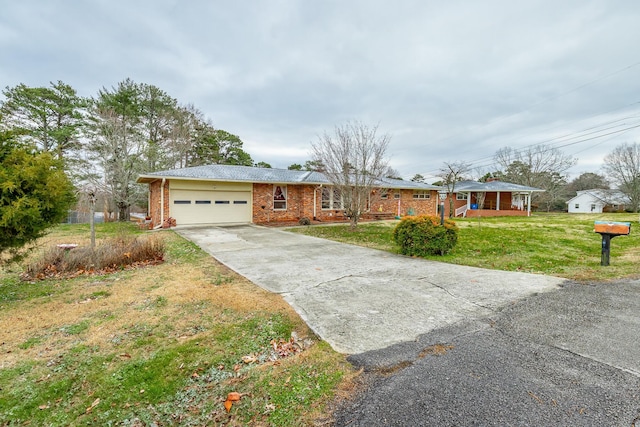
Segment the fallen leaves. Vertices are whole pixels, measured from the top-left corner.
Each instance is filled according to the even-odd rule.
[[[244,364],[257,364],[269,362],[275,362],[280,359],[296,355],[312,345],[313,341],[309,339],[300,339],[294,332],[288,340],[280,338],[281,339],[274,339],[270,341],[270,348],[264,350],[264,351],[243,356],[241,359]],[[237,366],[238,370],[241,367]]]
[[[434,344],[434,345],[427,347],[420,352],[419,357],[422,358],[428,355],[437,356],[441,356],[445,354],[449,351],[455,347],[453,345],[439,344]]]
[[[86,412],[87,414],[91,412],[100,402],[100,398],[96,398],[93,402],[86,410]]]
[[[235,402],[240,401],[243,395],[237,392],[232,392],[228,393],[227,398],[224,403],[224,406],[227,412],[230,412],[231,409],[234,401]]]

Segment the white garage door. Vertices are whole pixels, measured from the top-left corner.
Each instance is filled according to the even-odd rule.
[[[251,193],[240,191],[216,191],[194,190],[176,190],[171,190],[170,203],[170,216],[176,219],[177,225],[204,224],[239,223],[251,222],[252,216]]]

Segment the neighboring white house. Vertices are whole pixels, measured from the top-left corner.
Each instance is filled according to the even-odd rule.
[[[618,190],[598,189],[577,191],[577,195],[566,202],[567,204],[569,213],[596,213],[624,211],[626,205],[630,203],[628,196]]]

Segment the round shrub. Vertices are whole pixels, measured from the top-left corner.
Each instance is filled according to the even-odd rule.
[[[415,216],[403,218],[396,227],[393,234],[395,242],[400,248],[401,254],[412,256],[443,255],[451,251],[455,246],[457,242],[458,229],[454,221],[448,219],[444,221],[444,226],[440,225],[440,218],[433,216]]]
[[[311,223],[310,219],[307,217],[303,217],[299,219],[299,225],[310,225]]]

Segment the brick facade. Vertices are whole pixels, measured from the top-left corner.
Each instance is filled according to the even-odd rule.
[[[287,206],[286,210],[273,209],[274,202],[273,197],[275,184],[253,184],[253,223],[286,222],[296,221],[304,217],[329,222],[345,219],[342,209],[322,209],[322,187],[314,185],[287,185]],[[392,190],[386,193],[386,198],[382,198],[384,193],[379,188],[371,193],[369,216],[374,216],[378,214],[394,217],[399,214],[403,216],[408,214],[419,215],[436,215],[436,208],[437,192],[434,190],[429,192],[429,199],[415,199],[413,190]]]
[[[304,217],[325,222],[340,221],[346,220],[341,209],[322,209],[322,187],[317,185],[290,184],[254,184],[252,194],[252,222],[258,224],[277,222],[295,222]],[[409,189],[395,190],[374,189],[371,194],[369,210],[362,219],[383,218],[411,215],[439,215],[439,196],[437,191],[415,192]],[[483,206],[478,206],[479,209],[467,210],[466,217],[515,216],[527,216],[526,210],[512,210],[512,195],[508,192],[500,192],[500,210],[496,210],[497,193],[487,193]],[[170,194],[169,189],[170,180],[164,180],[164,198],[161,197],[162,180],[158,179],[149,184],[149,213],[153,227],[161,225],[162,218],[166,219],[170,218],[169,205]],[[286,188],[286,209],[274,209],[274,189],[276,185]],[[454,195],[454,210],[467,204],[467,200],[457,200]],[[449,197],[444,201],[445,209],[445,216],[449,217]],[[470,204],[476,204],[476,193],[470,193]]]
[[[161,210],[164,209],[164,219],[169,218],[169,181],[165,180],[164,191],[164,200],[162,200],[161,193],[162,180],[158,179],[149,184],[149,211],[148,213],[151,218],[152,227],[160,225],[163,217]],[[160,205],[164,202],[164,206]]]
[[[294,222],[304,217],[327,222],[345,220],[343,211],[339,209],[322,209],[322,187],[317,185],[275,184],[262,184],[254,183],[252,198],[252,222],[257,224],[273,222]],[[372,192],[368,217],[384,216],[390,217],[409,215],[436,215],[438,195],[436,190],[428,191],[428,198],[415,198],[413,190],[389,190],[385,199],[383,190],[377,189]],[[161,225],[162,218],[166,219],[170,218],[169,203],[169,186],[170,180],[165,180],[164,187],[164,207],[162,203],[161,190],[162,180],[158,179],[149,184],[149,214],[153,227]],[[286,209],[274,209],[274,185],[286,186]]]

